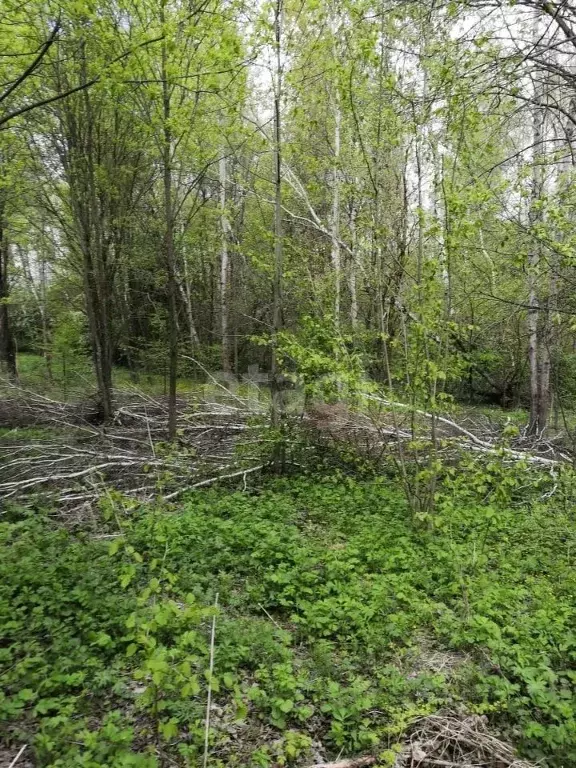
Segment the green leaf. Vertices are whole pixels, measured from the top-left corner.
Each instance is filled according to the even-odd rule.
[[[285,713],[289,712],[293,709],[294,705],[294,701],[291,699],[285,699],[279,701],[277,705],[280,710]]]
[[[125,543],[124,538],[120,537],[110,542],[108,549],[108,554],[111,556],[115,555]]]

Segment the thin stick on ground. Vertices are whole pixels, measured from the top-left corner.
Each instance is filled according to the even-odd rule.
[[[156,455],[155,448],[151,433],[150,422],[148,418],[146,419],[147,433],[148,439],[151,451],[153,458],[156,458]]]
[[[26,749],[28,745],[24,744],[10,764],[8,768],[14,768],[16,765],[18,761]]]
[[[204,754],[203,763],[203,767],[206,768],[208,762],[209,740],[210,716],[212,685],[212,679],[214,664],[215,635],[216,623],[216,614],[215,612],[212,622],[210,648],[209,674],[207,698],[205,725]],[[218,593],[216,593],[214,607],[216,610],[218,606]]]
[[[257,603],[258,607],[261,609],[277,628],[281,630],[282,628],[278,623],[263,606],[259,603]]]
[[[244,481],[244,490],[246,490],[246,475],[257,472],[263,469],[265,465],[258,465],[258,466],[242,469],[228,474],[218,475],[181,488],[174,492],[167,495],[163,496],[164,501],[168,501],[172,500],[183,493],[192,489],[208,486],[221,481],[238,477],[243,475]]]

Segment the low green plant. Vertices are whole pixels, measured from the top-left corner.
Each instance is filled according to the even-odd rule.
[[[279,478],[250,493],[193,492],[177,505],[139,505],[110,492],[102,501],[102,529],[115,539],[92,539],[90,532],[58,529],[44,510],[7,509],[0,524],[0,713],[4,743],[29,742],[40,766],[156,766],[162,753],[180,765],[196,765],[203,759],[207,690],[211,688],[213,705],[208,744],[215,768],[238,765],[291,765],[306,758],[312,739],[320,739],[333,755],[374,749],[383,765],[390,765],[413,719],[444,708],[463,708],[484,714],[528,756],[551,768],[570,765],[576,748],[575,719],[576,605],[574,479],[569,472],[552,477],[495,457],[471,460],[446,473],[437,493],[433,527],[415,527],[403,494],[386,478],[355,479],[338,472],[326,476]],[[214,672],[210,675],[210,628],[216,617]],[[428,657],[448,653],[451,664],[436,669]],[[220,608],[212,607],[218,591]]]

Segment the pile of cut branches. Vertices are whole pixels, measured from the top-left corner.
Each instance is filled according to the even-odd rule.
[[[453,713],[438,713],[416,721],[404,749],[395,762],[395,768],[535,768],[534,764],[519,759],[512,746],[498,738],[488,731],[486,717],[473,715],[463,717]]]
[[[167,405],[165,398],[154,398],[137,390],[115,393],[116,407],[113,420],[106,424],[97,424],[94,404],[89,401],[60,402],[12,385],[0,406],[0,424],[10,430],[0,442],[0,497],[6,499],[27,497],[41,491],[49,491],[65,507],[95,500],[106,486],[144,500],[160,495],[168,499],[174,498],[185,489],[209,485],[218,480],[233,477],[241,478],[262,468],[258,447],[262,411],[256,402],[238,397],[232,393],[210,401],[200,398],[178,398],[178,435],[175,445],[166,441]],[[236,450],[240,437],[243,445],[242,456]],[[37,438],[32,430],[40,430]]]
[[[547,469],[573,462],[570,453],[559,437],[527,436],[521,433],[514,439],[502,440],[502,431],[494,428],[487,419],[478,418],[474,421],[467,417],[463,424],[452,417],[438,413],[433,414],[401,402],[369,394],[366,408],[349,409],[345,404],[315,404],[309,408],[304,423],[318,432],[336,441],[353,443],[365,455],[383,454],[392,448],[400,446],[409,456],[411,450],[427,451],[434,441],[436,454],[442,454],[448,459],[455,457],[463,451],[497,456],[512,463],[520,461]]]

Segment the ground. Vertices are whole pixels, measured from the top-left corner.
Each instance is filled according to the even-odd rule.
[[[4,743],[13,753],[26,742],[37,766],[199,765],[203,762],[207,696],[210,691],[209,766],[302,766],[341,754],[374,754],[382,765],[398,764],[415,722],[449,709],[458,718],[487,715],[491,732],[513,742],[525,756],[554,768],[575,764],[574,682],[576,595],[576,532],[570,487],[556,488],[553,503],[531,473],[519,474],[497,506],[492,502],[502,486],[501,470],[469,465],[464,480],[448,480],[433,522],[414,520],[393,476],[354,478],[341,471],[255,482],[244,490],[224,489],[193,492],[176,503],[141,504],[113,493],[102,500],[98,520],[66,530],[54,520],[48,503],[7,509],[0,524],[0,624],[3,628],[0,715],[4,722]]]
[[[9,767],[24,743],[28,746],[17,762],[46,768],[201,765],[206,757],[211,768],[305,766],[342,755],[373,755],[381,766],[481,764],[501,768],[514,764],[514,750],[548,768],[576,765],[575,681],[576,673],[575,478],[569,468],[521,461],[497,442],[486,452],[461,452],[465,435],[447,424],[434,510],[416,514],[408,503],[389,442],[396,434],[379,402],[377,422],[372,411],[330,406],[308,411],[307,430],[290,434],[286,478],[272,477],[267,461],[271,436],[263,419],[268,406],[241,389],[231,393],[216,383],[180,382],[178,444],[167,445],[162,376],[140,379],[138,391],[125,371],[115,371],[117,414],[113,425],[91,424],[88,412],[93,384],[87,369],[67,367],[66,398],[59,380],[51,391],[42,359],[20,356],[20,391],[6,390],[2,407],[7,426],[0,432],[0,487],[4,494],[0,528],[0,762]],[[451,417],[486,440],[497,441],[510,415],[455,407]]]

